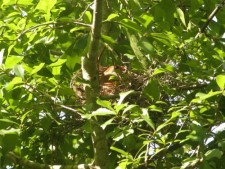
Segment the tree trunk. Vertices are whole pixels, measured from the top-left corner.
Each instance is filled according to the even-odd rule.
[[[96,101],[99,96],[100,90],[99,80],[98,69],[98,60],[100,45],[101,30],[102,24],[102,22],[103,0],[95,0],[94,3],[93,21],[92,26],[92,32],[90,46],[87,56],[83,57],[81,62],[82,66],[82,72],[83,78],[88,82],[85,86],[86,104],[90,109],[90,113],[98,108]],[[106,136],[104,131],[100,126],[100,121],[101,120],[96,117],[92,119],[91,118],[92,136],[94,151],[94,165],[98,166],[102,169],[105,169],[109,168],[108,163],[108,148]]]

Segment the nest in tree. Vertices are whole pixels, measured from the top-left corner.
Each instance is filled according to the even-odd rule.
[[[147,76],[145,75],[129,71],[127,69],[125,66],[114,66],[104,67],[100,66],[99,69],[99,74],[100,94],[102,96],[111,96],[118,95],[119,93],[131,90],[138,91],[142,91],[145,85],[147,80]],[[82,81],[82,74],[80,70],[79,72],[75,73],[71,81],[71,87],[72,87],[74,91],[78,101],[83,102],[84,102],[85,98],[84,88],[84,84]]]

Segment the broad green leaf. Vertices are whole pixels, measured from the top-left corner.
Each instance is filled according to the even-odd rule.
[[[144,69],[147,69],[149,64],[147,59],[143,53],[141,51],[138,45],[139,41],[135,34],[131,34],[129,35],[130,43],[131,47],[134,53],[138,60],[141,64]]]
[[[61,66],[68,60],[66,59],[58,59],[57,61],[49,65],[51,67]]]
[[[129,153],[124,151],[124,150],[117,148],[113,146],[111,146],[110,149],[119,153],[122,155],[123,155],[129,158],[129,159],[133,159],[132,155]]]
[[[2,151],[4,152],[8,152],[14,150],[15,146],[19,144],[20,140],[19,142],[19,133],[17,129],[9,129],[8,131],[4,130],[0,130],[0,135],[4,136],[2,138]]]
[[[7,69],[13,68],[15,65],[22,61],[24,57],[22,56],[11,56],[13,55],[9,56],[6,58],[5,65]]]
[[[144,51],[150,54],[153,54],[154,52],[154,48],[150,42],[145,38],[141,38],[138,43],[138,46]]]
[[[141,22],[146,29],[150,23],[154,20],[154,18],[148,14],[143,14],[143,16],[142,14],[140,18],[144,21],[141,21]]]
[[[225,86],[225,75],[221,74],[221,75],[216,76],[216,80],[217,84],[221,90],[224,90]]]
[[[211,149],[213,150],[208,150],[205,154],[206,159],[209,160],[213,158],[217,158],[220,159],[223,154],[223,152],[218,149]]]
[[[181,112],[172,112],[171,120],[172,119],[173,119],[181,115]]]
[[[115,112],[110,110],[106,108],[101,108],[97,109],[97,110],[92,112],[91,116],[105,116],[112,115],[116,115],[116,113]]]
[[[45,63],[41,63],[37,66],[34,66],[30,74],[31,75],[35,74],[36,73],[42,69],[44,67]]]
[[[145,96],[146,96],[150,99],[152,99],[156,101],[159,100],[160,96],[160,91],[158,87],[159,86],[157,81],[153,79],[150,79],[146,87],[145,87],[143,92]]]
[[[142,118],[142,119],[146,121],[149,126],[154,130],[155,130],[155,126],[153,122],[150,118],[149,114],[147,113],[149,113],[148,110],[149,109],[144,109],[143,107],[142,112],[141,116]]]
[[[163,112],[161,108],[156,106],[157,105],[151,105],[150,107],[149,105],[149,110],[156,112],[162,113]]]
[[[111,105],[111,102],[106,100],[97,99],[97,104],[108,109],[112,111],[114,111],[114,110]]]
[[[152,75],[152,76],[166,72],[166,70],[162,68],[158,68],[156,69],[155,69]]]
[[[120,98],[117,104],[119,105],[122,104],[122,103],[126,97],[130,94],[134,92],[132,89],[131,91],[123,92],[119,94]]]
[[[196,97],[199,97],[194,99],[190,102],[196,103],[200,103],[202,101],[215,96],[218,95],[219,95],[224,91],[220,91],[212,92],[212,91],[207,94],[203,93],[198,93],[197,92]]]
[[[109,15],[105,21],[111,21],[118,17],[119,17],[119,15],[115,13],[113,13]]]
[[[49,13],[52,8],[53,8],[57,1],[58,0],[49,0],[51,1],[47,0],[40,0],[37,5],[36,8],[37,9],[42,10],[46,13]]]
[[[14,86],[20,84],[24,83],[23,82],[21,77],[14,77],[12,81],[10,81],[10,83],[6,86],[6,90],[8,90],[8,91],[12,89],[13,89]]]
[[[26,5],[32,5],[33,4],[33,0],[18,0],[17,3],[17,4]]]
[[[11,123],[11,124],[15,124],[19,126],[19,124],[9,119],[0,119],[0,122]]]
[[[177,8],[177,13],[179,17],[179,18],[184,26],[186,27],[186,23],[185,18],[183,11],[179,8]]]
[[[114,118],[112,118],[108,120],[101,125],[101,126],[104,130],[108,125],[115,124],[113,121],[114,121]]]
[[[17,0],[3,0],[3,2],[1,6],[3,8],[6,4],[6,6],[11,5],[17,4],[16,3]]]
[[[158,132],[165,127],[169,125],[173,124],[175,123],[171,122],[168,121],[160,125],[156,128],[156,132]]]
[[[103,41],[106,42],[106,43],[111,45],[116,44],[115,38],[114,40],[112,37],[104,35],[101,35]]]
[[[84,16],[83,16],[86,23],[91,23],[92,21],[92,15],[90,11],[86,11],[84,14]]]
[[[120,21],[121,25],[122,25],[127,28],[131,30],[136,32],[140,32],[141,31],[141,27],[135,22],[129,19],[124,19]]]
[[[5,135],[9,134],[12,135],[10,134],[14,135],[18,135],[20,132],[20,130],[18,129],[11,128],[13,129],[6,129],[8,130],[2,129],[0,131],[0,135],[4,136]]]
[[[161,33],[150,33],[150,36],[155,39],[164,44],[170,47],[171,47],[171,42],[168,36],[168,35]]]
[[[18,64],[14,66],[13,70],[15,74],[23,79],[24,79],[24,69],[22,65],[20,65]]]
[[[138,106],[136,105],[129,105],[124,109],[123,114],[131,110],[136,107]]]
[[[56,76],[61,74],[61,66],[55,66],[57,67],[52,67],[52,71],[51,71],[53,75],[55,75]]]

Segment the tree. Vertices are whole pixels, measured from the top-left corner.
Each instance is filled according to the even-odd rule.
[[[223,161],[225,145],[224,138],[224,90],[225,86],[224,63],[224,1],[193,0],[189,1],[177,0],[132,0],[128,1],[120,0],[115,1],[99,0],[90,1],[60,0],[47,1],[43,0],[2,0],[0,4],[0,34],[0,107],[0,144],[1,168],[100,168],[104,169],[147,168],[224,168],[225,164]]]

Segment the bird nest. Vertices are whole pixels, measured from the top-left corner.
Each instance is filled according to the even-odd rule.
[[[100,92],[100,96],[104,97],[105,96],[115,96],[122,92],[128,91],[131,90],[138,91],[142,91],[147,80],[147,76],[145,75],[129,71],[126,66],[114,66],[104,67],[100,66],[99,69],[99,76]],[[80,70],[79,72],[75,73],[71,81],[71,86],[73,89],[75,93],[77,100],[81,102],[84,102],[85,100],[84,83],[82,83],[82,74]]]

